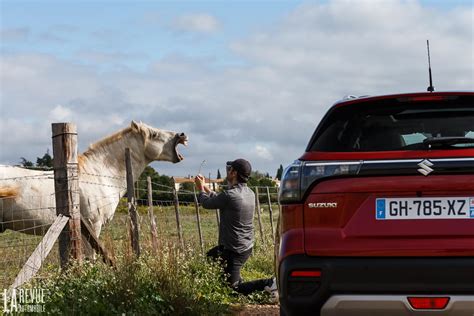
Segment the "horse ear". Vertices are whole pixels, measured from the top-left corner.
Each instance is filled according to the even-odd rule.
[[[137,121],[132,120],[131,125],[132,130],[135,132],[139,132],[140,130],[139,123],[135,122]]]

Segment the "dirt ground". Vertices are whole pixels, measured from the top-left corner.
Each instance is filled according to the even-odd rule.
[[[274,316],[278,316],[279,314],[279,305],[249,305],[245,306],[235,310],[232,314],[232,315],[239,316],[268,316],[266,315]]]

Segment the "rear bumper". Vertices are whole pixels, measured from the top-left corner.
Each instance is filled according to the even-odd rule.
[[[449,295],[450,299],[448,305],[442,311],[438,310],[414,310],[409,303],[406,295],[335,295],[330,297],[328,301],[323,306],[321,312],[321,316],[360,316],[373,315],[396,316],[414,315],[425,316],[472,316],[474,312],[474,296],[464,295]]]
[[[329,301],[331,297],[343,295],[397,295],[401,296],[426,294],[468,296],[474,296],[474,257],[449,257],[409,258],[371,257],[356,258],[350,257],[311,257],[304,255],[294,255],[285,258],[279,265],[279,280],[280,302],[283,311],[290,315],[299,315],[309,310],[317,312]],[[297,278],[289,276],[292,270],[321,269],[321,278]]]

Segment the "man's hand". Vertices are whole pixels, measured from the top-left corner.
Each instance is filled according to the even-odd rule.
[[[202,191],[206,185],[205,182],[205,178],[200,174],[194,178],[194,180],[195,184],[198,190]]]

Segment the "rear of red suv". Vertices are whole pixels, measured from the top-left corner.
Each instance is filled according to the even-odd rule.
[[[474,92],[451,93],[423,93],[354,98],[337,103],[329,110],[315,131],[304,154],[286,169],[281,183],[280,202],[282,206],[279,225],[280,241],[277,258],[281,313],[288,315],[474,315]]]

